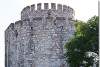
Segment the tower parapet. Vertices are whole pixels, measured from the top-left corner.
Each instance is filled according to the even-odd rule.
[[[42,15],[44,12],[47,12],[48,10],[50,10],[56,14],[59,13],[59,14],[65,15],[66,14],[67,15],[67,14],[74,14],[74,10],[70,7],[65,5],[62,5],[62,4],[51,3],[51,8],[49,8],[49,3],[44,3],[44,4],[39,3],[37,4],[37,9],[35,8],[36,5],[34,4],[30,6],[28,6],[24,8],[21,13],[21,17],[22,19],[26,19],[29,18],[30,14],[32,15],[32,14],[35,14],[35,15],[38,14],[37,12],[39,12],[39,14],[41,14]],[[44,8],[43,9],[41,8],[42,7],[42,5],[44,5]],[[57,8],[56,8],[56,5],[57,5]],[[66,14],[66,13],[68,13]],[[46,15],[44,14],[44,15]]]

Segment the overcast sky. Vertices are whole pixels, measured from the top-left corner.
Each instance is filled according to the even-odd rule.
[[[91,17],[95,15],[98,15],[98,0],[0,0],[0,67],[4,67],[4,33],[5,29],[9,26],[10,23],[14,23],[16,21],[20,20],[20,13],[23,8],[28,5],[39,3],[52,3],[50,2],[64,4],[72,7],[75,11],[75,18],[81,20],[86,21]]]

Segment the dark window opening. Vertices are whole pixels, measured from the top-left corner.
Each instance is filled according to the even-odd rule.
[[[33,30],[33,27],[31,27],[31,30]]]
[[[15,30],[15,31],[15,35],[17,38],[18,34],[17,30]]]

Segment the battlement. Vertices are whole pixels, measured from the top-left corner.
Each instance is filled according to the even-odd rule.
[[[21,27],[22,26],[24,21],[32,22],[29,20],[42,20],[43,18],[43,16],[45,16],[44,19],[48,18],[49,17],[47,16],[52,14],[52,16],[56,16],[56,18],[57,20],[57,17],[64,18],[73,18],[74,14],[73,16],[74,12],[74,10],[70,7],[65,5],[53,3],[50,4],[48,3],[41,4],[43,3],[39,3],[35,5],[36,4],[34,4],[30,6],[27,6],[22,10],[21,15],[21,20],[19,21],[14,22],[16,23],[11,23],[11,24],[8,28],[9,30],[9,28],[13,29],[18,27],[16,26],[20,27],[19,26]],[[43,7],[45,8],[42,8],[42,6],[43,4],[44,6]],[[52,8],[49,7],[50,5],[51,7]],[[52,12],[54,13],[51,13]]]
[[[68,10],[72,9],[72,11],[74,10],[70,7],[65,5],[53,3],[50,4],[48,3],[41,4],[43,3],[38,3],[37,5],[34,4],[30,6],[26,6],[22,11],[22,13],[26,11],[41,10],[49,10],[49,9],[54,10],[62,10],[64,13],[67,9]],[[42,5],[44,5],[44,8],[42,9]],[[49,5],[51,5],[51,8],[49,8]],[[36,6],[38,7],[36,9],[35,5]]]
[[[49,3],[44,3],[43,5],[42,3],[39,3],[35,5],[34,3],[33,5],[25,7],[24,9],[22,10],[22,12],[21,12],[21,16],[23,18],[23,17],[29,17],[31,13],[32,14],[32,13],[40,12],[41,15],[44,11],[48,11],[48,10],[55,11],[57,13],[57,12],[61,12],[62,14],[65,14],[65,13],[72,13],[72,14],[74,13],[74,10],[70,7],[65,5],[62,5],[62,4],[51,3],[50,5]],[[44,8],[42,8],[42,5],[44,6]],[[51,6],[49,7],[49,6]],[[37,7],[37,8],[36,8]],[[50,8],[51,7],[51,8]]]

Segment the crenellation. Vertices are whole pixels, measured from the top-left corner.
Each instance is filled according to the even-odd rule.
[[[34,4],[30,6],[31,12],[35,11],[35,4]]]
[[[14,28],[14,23],[11,23],[9,27],[13,30]]]
[[[49,9],[49,4],[48,3],[44,3],[44,10],[47,9],[45,10]]]
[[[38,3],[37,6],[37,10],[41,10],[41,3]]]
[[[24,8],[21,13],[21,19],[25,19],[30,17],[29,16],[31,11],[30,6],[28,6]]]
[[[38,3],[37,5],[37,9],[35,8],[35,4],[34,4],[30,6],[25,7],[22,11],[21,14],[21,19],[24,20],[25,20],[33,16],[35,17],[36,16],[46,16],[47,14],[46,13],[51,10],[51,13],[53,10],[53,13],[57,14],[57,12],[60,16],[64,16],[62,15],[67,16],[67,14],[70,15],[71,14],[72,15],[73,14],[74,16],[74,10],[70,7],[65,5],[59,4],[57,4],[57,10],[56,7],[56,3],[51,3],[51,9],[49,8],[49,4],[48,3],[44,3],[43,6],[44,4],[44,9],[42,9],[42,4],[43,3]],[[35,9],[36,9],[36,10],[35,11]],[[40,10],[41,10],[41,11],[40,12]],[[66,14],[65,15],[65,13],[66,13]]]
[[[51,10],[56,10],[56,3],[51,3]]]
[[[22,12],[26,12],[30,11],[30,6],[25,7],[22,11]]]
[[[63,5],[63,12],[65,13],[74,14],[74,10],[69,6]]]
[[[63,6],[63,11],[64,13],[68,13],[68,6],[64,5]]]
[[[17,29],[21,28],[23,24],[23,21],[21,20],[17,21],[16,21],[14,25],[14,28]]]
[[[57,4],[57,10],[60,12],[62,12],[62,4]]]
[[[15,24],[16,25],[20,24],[21,26],[23,22],[21,21],[23,20],[18,20],[20,21],[16,21]]]
[[[13,30],[14,28],[14,23],[11,23],[7,28],[6,30],[11,29]]]
[[[69,6],[69,12],[74,15],[76,15],[74,13],[76,12],[73,10],[74,9]]]

